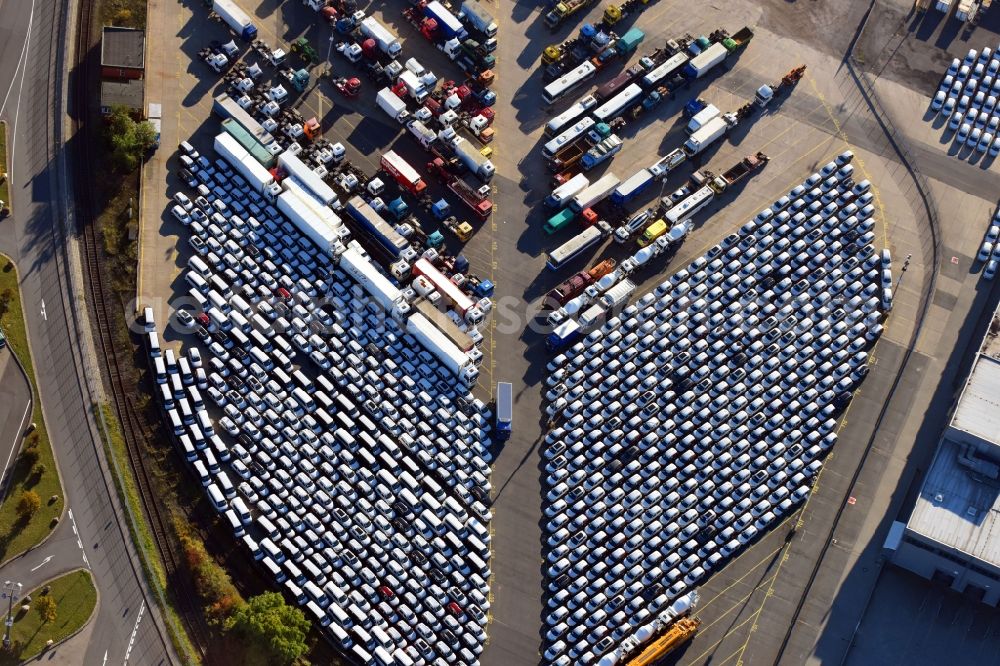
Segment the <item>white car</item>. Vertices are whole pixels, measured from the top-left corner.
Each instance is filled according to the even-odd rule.
[[[977,256],[977,261],[987,261],[992,253],[994,247],[993,243],[988,241],[984,241]]]
[[[185,226],[191,225],[192,219],[186,210],[180,204],[172,206],[171,211],[172,215]]]

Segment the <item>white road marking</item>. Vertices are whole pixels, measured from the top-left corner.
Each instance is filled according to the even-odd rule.
[[[44,320],[47,321],[47,314],[44,299],[41,302],[41,308],[40,313]]]
[[[43,560],[39,564],[29,570],[33,572],[37,570],[49,562],[52,558],[51,554]]]
[[[72,529],[77,538],[77,544],[81,551],[83,560],[89,570],[89,561],[86,554],[82,540],[80,536],[72,509],[69,509],[68,513],[71,523]]]
[[[138,628],[145,609],[145,602],[143,599],[135,624],[125,655],[124,664],[127,664],[132,648],[133,648]]]
[[[15,114],[11,135],[10,144],[10,166],[8,176],[11,191],[13,190],[14,182],[15,147],[19,114],[20,103],[22,95],[24,78],[27,68],[27,54],[30,48],[31,32],[33,24],[33,17],[35,4],[35,0],[32,0],[32,4],[29,17],[29,21],[24,49],[24,65],[21,69],[21,77]]]
[[[33,1],[29,16],[29,23],[26,32],[24,41],[19,59],[6,93],[2,104],[0,104],[0,116],[3,113],[15,80],[20,69],[25,63],[25,55],[27,50],[30,32],[33,20],[34,0]]]

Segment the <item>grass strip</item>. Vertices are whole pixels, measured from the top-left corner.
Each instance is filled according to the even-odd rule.
[[[93,613],[97,600],[97,592],[89,570],[79,569],[53,579],[21,596],[22,600],[30,595],[32,600],[26,612],[16,605],[11,630],[11,652],[0,653],[0,666],[22,663],[31,659],[43,651],[50,639],[54,644],[72,635],[85,625]],[[55,619],[45,623],[38,609],[41,596],[48,596],[56,603]],[[41,593],[48,588],[45,595]]]
[[[0,353],[16,353],[28,376],[34,400],[31,419],[36,425],[34,432],[23,442],[20,455],[12,463],[11,478],[7,494],[0,506],[0,562],[16,556],[41,542],[56,525],[63,508],[63,493],[53,453],[44,422],[24,320],[17,269],[7,256],[0,255],[0,300],[7,299],[7,308],[0,316],[0,324],[7,339],[9,350]],[[22,493],[28,491],[36,493],[42,502],[40,508],[26,520],[19,515],[16,508]],[[29,448],[37,453],[37,460],[32,461],[36,454],[25,454]]]

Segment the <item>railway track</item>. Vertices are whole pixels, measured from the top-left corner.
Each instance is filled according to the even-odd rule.
[[[89,292],[93,326],[98,338],[98,352],[103,359],[115,415],[122,426],[121,430],[127,449],[129,467],[138,488],[144,513],[154,539],[178,613],[190,640],[203,658],[206,653],[211,635],[192,582],[184,569],[183,556],[168,526],[168,518],[156,493],[153,477],[147,463],[145,447],[147,429],[138,410],[128,397],[112,331],[116,321],[108,302],[114,303],[114,295],[105,286],[101,243],[96,226],[93,189],[86,176],[91,171],[91,142],[86,121],[90,96],[91,66],[88,61],[95,0],[82,0],[78,6],[74,89],[71,93],[75,108],[74,130],[82,139],[75,155],[76,167],[74,171],[78,228],[82,232],[85,264],[85,277]]]

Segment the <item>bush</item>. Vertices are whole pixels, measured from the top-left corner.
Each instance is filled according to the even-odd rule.
[[[180,540],[184,550],[187,563],[193,577],[195,588],[205,605],[205,612],[208,620],[216,624],[222,624],[243,601],[226,571],[216,563],[206,550],[202,542],[188,535],[181,535]]]
[[[29,490],[21,493],[20,498],[16,507],[16,511],[20,518],[27,519],[34,515],[41,506],[41,498],[33,491]]]
[[[111,151],[111,159],[120,172],[133,172],[155,144],[155,130],[149,121],[137,122],[131,117],[127,108],[123,106],[115,106],[108,118],[108,123],[106,135]]]
[[[41,618],[43,624],[54,622],[57,616],[57,605],[55,601],[51,596],[45,595],[38,597],[34,602],[34,607]]]
[[[24,469],[31,470],[38,462],[40,458],[40,454],[37,448],[29,446],[22,451],[19,456],[20,463],[22,464]]]
[[[292,664],[309,648],[305,640],[310,624],[300,609],[287,605],[280,593],[268,592],[251,598],[249,602],[236,609],[225,625],[228,630],[246,641],[246,664]]]

